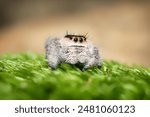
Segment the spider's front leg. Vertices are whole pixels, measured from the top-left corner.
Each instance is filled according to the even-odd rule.
[[[98,67],[100,69],[102,65],[100,59],[94,58],[89,58],[87,62],[82,69],[82,71],[84,71],[94,66]]]
[[[84,71],[90,68],[90,65],[86,64],[88,65],[85,65],[82,69],[82,71]]]
[[[97,64],[98,69],[101,69],[102,68],[102,64],[100,63]]]
[[[53,56],[49,55],[47,56],[48,62],[48,64],[51,68],[51,70],[56,70],[57,67],[60,62],[59,61],[58,57],[57,56]]]
[[[93,66],[97,66],[100,70],[102,66],[99,62],[99,64],[94,65],[96,64],[86,64],[82,69],[82,71],[84,71],[92,67]]]

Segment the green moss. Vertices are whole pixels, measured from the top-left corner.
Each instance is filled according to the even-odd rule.
[[[129,66],[113,61],[104,61],[103,65],[101,69],[93,68],[83,72],[79,69],[73,65],[69,65],[65,64],[61,65],[56,71],[51,71],[43,55],[33,54],[6,54],[0,58],[0,99],[150,99],[150,69],[145,67],[137,66]]]

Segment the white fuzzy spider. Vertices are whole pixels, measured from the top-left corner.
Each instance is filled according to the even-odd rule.
[[[100,57],[98,48],[93,45],[89,40],[87,40],[86,36],[80,35],[72,35],[66,34],[63,38],[59,39],[60,38],[51,38],[49,37],[45,44],[46,54],[46,58],[48,59],[48,63],[52,70],[55,70],[59,64],[63,63],[74,64],[80,64],[84,65],[82,69],[83,70],[85,70],[93,66],[96,66],[100,68],[102,62]]]

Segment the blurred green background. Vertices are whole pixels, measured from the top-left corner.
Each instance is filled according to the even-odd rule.
[[[133,64],[141,64],[146,66],[150,66],[150,46],[149,48],[150,40],[150,0],[12,0],[0,0],[0,53],[1,55],[8,52],[31,52],[44,53],[44,42],[48,36],[63,36],[67,30],[71,33],[80,34],[84,34],[88,32],[88,37],[100,48],[103,59],[111,59],[120,61],[124,63]]]

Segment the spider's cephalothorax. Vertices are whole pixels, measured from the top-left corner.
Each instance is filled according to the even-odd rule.
[[[46,57],[48,60],[49,65],[52,69],[52,70],[56,69],[58,65],[62,63],[75,64],[83,64],[83,66],[82,70],[85,70],[93,66],[98,66],[100,69],[101,65],[101,61],[102,62],[100,57],[98,48],[94,46],[91,42],[88,41],[86,36],[80,35],[71,35],[67,34],[62,38],[49,38],[46,42],[45,46],[46,52]]]

